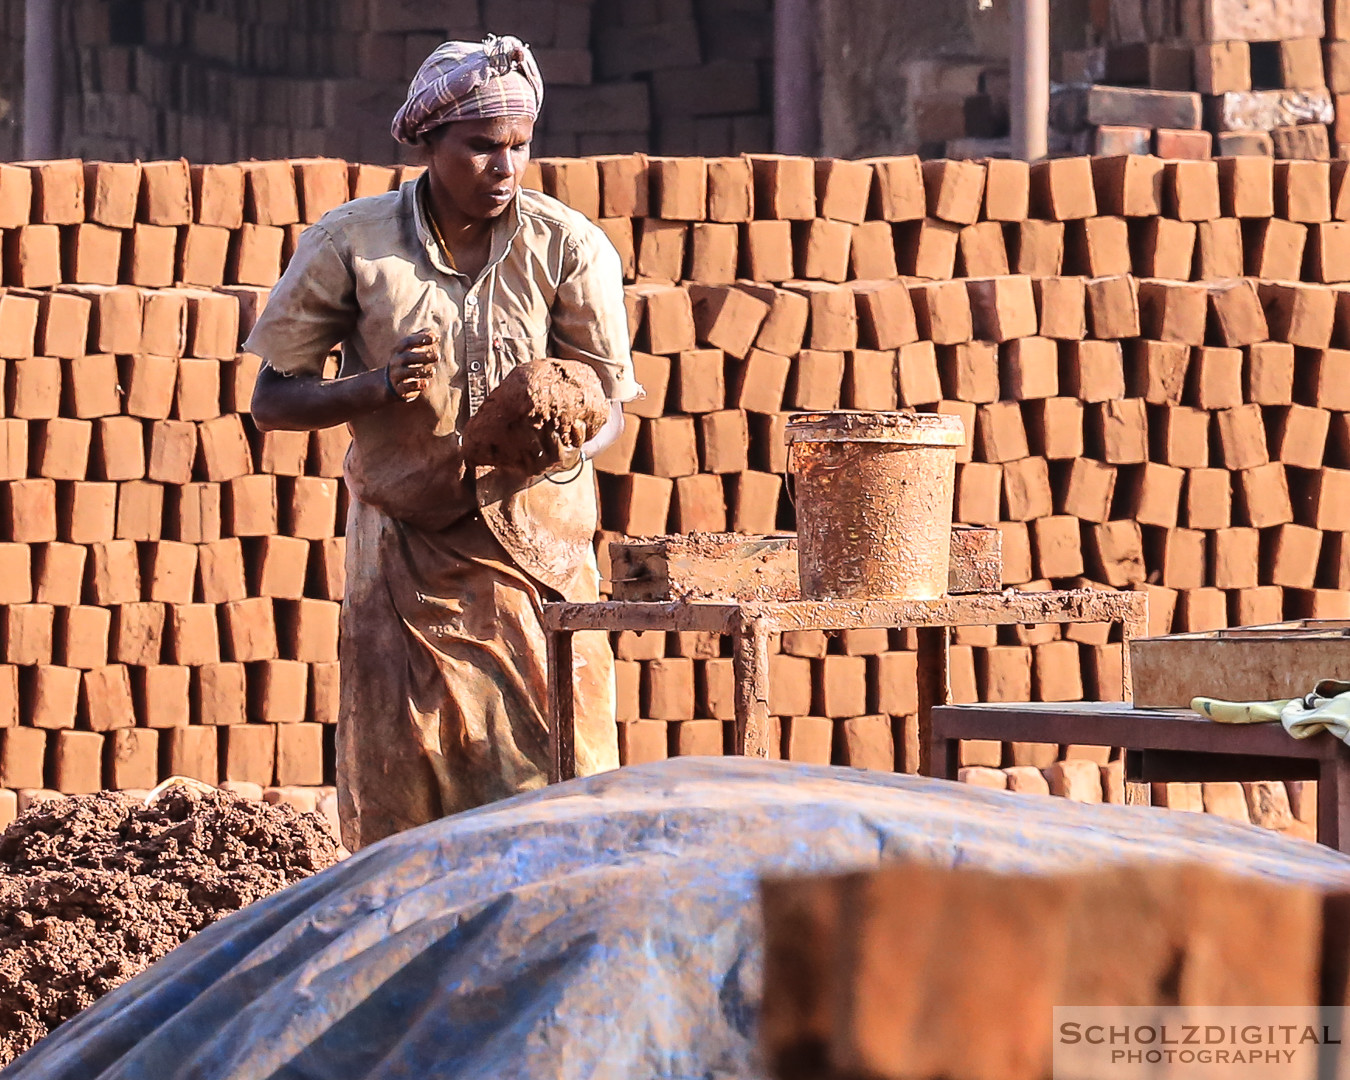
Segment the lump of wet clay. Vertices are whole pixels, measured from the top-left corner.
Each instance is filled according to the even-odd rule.
[[[485,399],[484,403],[466,425],[462,437],[463,456],[469,464],[534,469],[540,432],[556,431],[565,447],[576,450],[601,431],[609,415],[608,401],[595,370],[581,362],[550,358],[519,364]]]

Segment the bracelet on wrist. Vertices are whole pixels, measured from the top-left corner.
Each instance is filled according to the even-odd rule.
[[[394,386],[390,372],[390,368],[387,364],[384,371],[385,384],[389,394],[392,398],[403,401],[402,397]]]

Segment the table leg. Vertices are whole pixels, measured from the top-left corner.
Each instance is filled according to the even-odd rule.
[[[932,708],[948,703],[950,696],[949,673],[949,630],[946,626],[917,628],[917,690],[919,762],[919,775],[935,776],[934,767],[940,767],[940,763],[932,760]]]
[[[1344,853],[1350,853],[1350,752],[1343,747],[1335,747],[1331,755],[1320,761],[1317,797],[1317,842]]]
[[[1128,615],[1121,620],[1122,632],[1122,702],[1132,702],[1133,696],[1131,654],[1131,641],[1148,635],[1147,595],[1145,592],[1141,613]],[[1125,805],[1146,806],[1151,805],[1151,784],[1128,781],[1125,784]]]
[[[547,656],[549,679],[549,744],[550,750],[549,783],[557,783],[573,779],[576,775],[575,737],[575,708],[572,631],[547,631],[546,636]]]
[[[768,698],[769,676],[769,635],[765,623],[759,619],[742,620],[733,637],[733,675],[735,686],[735,737],[734,746],[736,754],[761,758],[768,758],[769,717]]]
[[[950,736],[944,731],[930,731],[929,752],[929,771],[925,774],[939,779],[956,780],[959,772],[959,757],[960,739]]]
[[[1143,611],[1136,615],[1128,615],[1121,620],[1122,632],[1122,701],[1131,702],[1133,697],[1132,688],[1132,672],[1130,648],[1131,641],[1148,635],[1147,594],[1141,594],[1144,596]]]

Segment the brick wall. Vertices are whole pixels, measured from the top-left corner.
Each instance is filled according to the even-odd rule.
[[[549,88],[535,151],[563,155],[642,151],[718,154],[770,148],[772,0],[346,0],[322,4],[277,0],[140,0],[132,3],[74,0],[67,8],[63,153],[115,161],[183,156],[195,162],[226,162],[248,157],[328,155],[363,161],[397,162],[400,150],[387,133],[416,68],[437,44],[449,37],[477,40],[489,32],[518,34],[533,45]],[[16,11],[21,55],[22,4],[9,1],[6,11]]]
[[[21,155],[21,130],[24,21],[24,3],[20,0],[3,0],[0,4],[0,160],[13,159]]]
[[[1344,163],[1067,158],[1035,165],[886,158],[855,162],[773,157],[665,158],[614,155],[536,162],[527,178],[600,222],[624,260],[636,365],[649,397],[630,406],[627,434],[598,461],[603,535],[793,527],[782,483],[784,418],[795,409],[912,407],[962,415],[971,437],[957,476],[956,520],[1002,529],[1007,585],[1147,589],[1155,633],[1349,612],[1350,403],[1341,369],[1350,357],[1350,264],[1341,254],[1350,214]],[[335,707],[336,602],[341,596],[342,432],[259,435],[246,414],[256,360],[236,351],[301,228],[350,194],[381,192],[413,171],[297,159],[218,166],[53,163],[0,167],[0,228],[5,229],[0,351],[6,369],[0,547],[6,632],[0,677],[0,788],[140,786],[169,771],[278,784],[320,784]],[[917,760],[913,640],[901,631],[784,634],[772,658],[773,702],[786,757],[878,768],[912,768]],[[622,752],[628,762],[722,748],[732,713],[727,643],[694,634],[617,636]],[[1109,696],[1119,684],[1121,648],[1104,627],[958,628],[952,653],[956,700],[1069,700]],[[968,743],[962,754],[971,781],[1120,800],[1122,765],[1089,748]],[[1160,786],[1156,799],[1307,831],[1305,787]]]
[[[345,431],[259,434],[246,417],[257,361],[237,351],[299,229],[375,177],[382,191],[394,180],[394,170],[353,170],[341,162],[188,168],[186,163],[101,164],[61,161],[25,167],[0,165],[0,199],[7,259],[0,305],[0,352],[5,368],[3,542],[4,664],[0,668],[0,763],[0,816],[40,788],[75,794],[105,787],[144,788],[173,773],[268,788],[310,806],[332,769],[330,727],[336,718],[338,614],[342,595]]]
[[[1002,0],[961,0],[928,6],[913,0],[814,0],[810,5],[819,84],[819,153],[852,158],[916,151],[926,157],[978,157],[1009,153],[1009,86],[1010,5]],[[1096,40],[1087,0],[1050,0],[1052,79],[1060,79],[1060,56]],[[1067,150],[1066,138],[1053,149]]]
[[[1322,159],[1342,155],[1348,118],[1339,107],[1340,97],[1350,86],[1345,69],[1345,37],[1350,16],[1343,3],[1314,0],[1262,7],[1226,0],[1193,4],[1110,0],[1094,9],[1093,48],[1066,53],[1062,62],[1065,86],[1055,110],[1056,125],[1081,149],[1100,153],[1155,152],[1162,156],[1208,157],[1211,144],[1216,155],[1254,154],[1292,159]]]

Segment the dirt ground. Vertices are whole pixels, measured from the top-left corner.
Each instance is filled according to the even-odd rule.
[[[246,800],[232,794],[170,788],[150,808],[130,796],[109,792],[36,805],[0,834],[0,1066],[5,1065],[67,1019],[140,972],[210,923],[338,861],[338,847],[322,818],[287,807]]]

